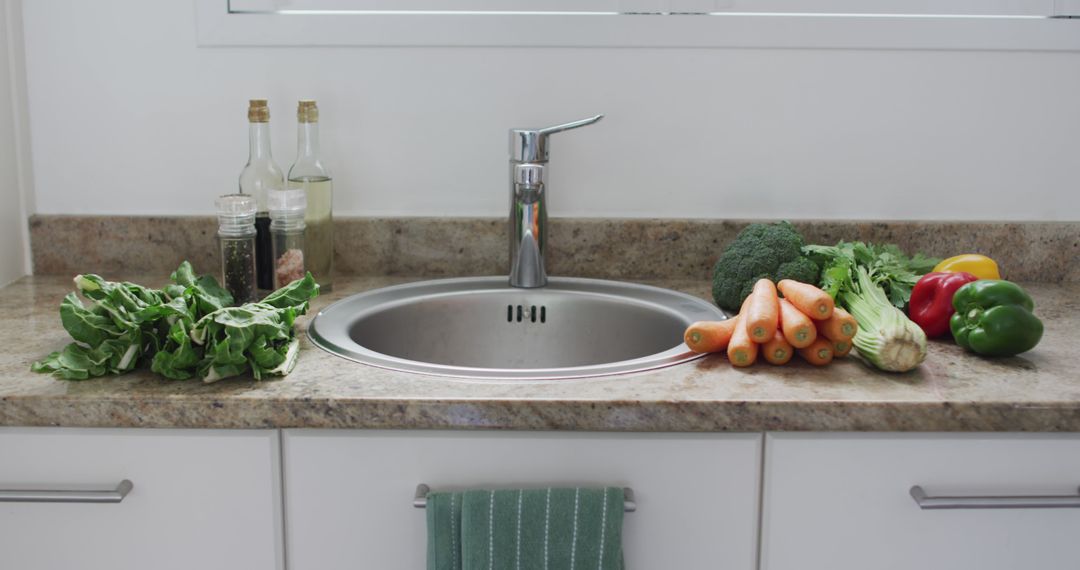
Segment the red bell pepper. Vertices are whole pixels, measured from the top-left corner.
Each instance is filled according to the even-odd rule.
[[[955,312],[952,301],[954,293],[965,284],[978,280],[975,275],[965,272],[932,272],[923,276],[912,289],[909,306],[909,315],[912,321],[919,325],[929,338],[941,336],[950,331],[950,318]]]

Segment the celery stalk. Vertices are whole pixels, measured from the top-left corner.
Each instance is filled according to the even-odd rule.
[[[924,331],[894,306],[881,288],[873,282],[866,268],[860,265],[854,268],[853,286],[841,289],[837,297],[858,322],[859,328],[852,342],[861,356],[876,367],[885,371],[903,372],[913,369],[925,360],[927,353],[927,341]]]

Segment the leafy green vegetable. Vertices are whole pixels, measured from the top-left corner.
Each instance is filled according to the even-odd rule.
[[[31,370],[37,372],[52,373],[55,377],[70,380],[79,380],[104,375],[106,371],[105,362],[106,358],[94,350],[72,343],[59,352],[54,352],[41,361],[33,363]]]
[[[64,327],[76,342],[91,346],[96,346],[108,339],[117,337],[123,334],[122,330],[115,326],[107,313],[95,305],[94,310],[88,310],[74,293],[68,293],[61,304],[60,311],[61,321]]]
[[[807,283],[818,282],[819,266],[802,252],[803,238],[789,222],[770,224],[757,223],[748,225],[723,252],[714,266],[712,294],[717,305],[730,311],[738,311],[743,301],[749,294],[755,282],[762,278],[775,280],[791,279]]]
[[[262,302],[232,308],[233,298],[211,275],[197,276],[186,260],[170,277],[173,282],[160,291],[125,282],[111,282],[91,273],[75,277],[76,288],[91,303],[88,307],[72,292],[60,303],[61,322],[75,342],[32,365],[32,371],[52,374],[58,378],[76,380],[128,372],[141,364],[149,364],[151,371],[171,379],[184,380],[197,376],[207,382],[251,372],[256,379],[289,374],[295,365],[300,344],[292,329],[296,317],[307,312],[310,299],[318,294],[319,288],[310,273],[271,294]]]
[[[882,289],[871,280],[868,270],[862,266],[857,266],[854,289],[841,289],[839,298],[860,325],[852,342],[861,357],[879,369],[896,372],[904,372],[913,369],[923,362],[927,354],[927,339],[923,329],[913,322],[886,297]]]
[[[208,313],[221,308],[231,306],[234,300],[230,293],[219,285],[214,277],[207,275],[196,277],[192,267],[189,262],[185,261],[169,276],[176,286],[166,291],[170,298],[187,297],[194,300],[197,307],[202,313]]]
[[[294,307],[302,314],[306,311],[308,300],[316,296],[319,287],[312,275],[309,273],[303,278],[295,281],[267,295],[260,303],[279,308]]]
[[[859,242],[841,242],[834,246],[808,245],[801,249],[823,267],[820,287],[835,298],[843,288],[851,289],[854,285],[854,268],[861,266],[867,270],[870,280],[881,288],[893,305],[902,310],[906,308],[913,287],[924,274],[930,272],[940,260],[923,256],[920,252],[909,258],[898,246],[892,244],[878,245]]]
[[[914,369],[925,359],[927,350],[926,336],[920,327],[908,319],[903,311],[909,301],[912,288],[922,275],[932,270],[938,261],[918,254],[909,259],[896,245],[876,245],[859,242],[841,242],[835,246],[810,245],[803,248],[804,252],[817,260],[823,267],[820,286],[853,315],[859,325],[853,344],[863,358],[879,369],[900,372]]]

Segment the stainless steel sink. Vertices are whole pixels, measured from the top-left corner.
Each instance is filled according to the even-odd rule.
[[[726,316],[711,304],[689,295],[655,287],[601,280],[569,278],[550,278],[546,287],[533,289],[512,288],[505,276],[428,281],[380,289],[351,296],[320,311],[307,330],[314,344],[334,354],[366,364],[389,369],[464,378],[539,379],[577,378],[647,370],[697,359],[680,340],[687,325],[697,320],[721,320]]]

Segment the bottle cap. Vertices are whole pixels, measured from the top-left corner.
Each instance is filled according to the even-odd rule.
[[[253,99],[249,101],[248,117],[249,122],[258,123],[268,123],[270,118],[267,100],[263,99]]]
[[[303,189],[275,190],[268,193],[268,208],[272,226],[283,229],[303,229],[306,210],[306,196]]]
[[[300,100],[298,104],[297,116],[299,123],[314,123],[318,122],[318,108],[315,100]]]
[[[254,231],[254,227],[256,211],[256,202],[253,196],[242,194],[229,194],[218,197],[216,201],[219,225],[219,233],[223,235],[244,235]]]

